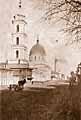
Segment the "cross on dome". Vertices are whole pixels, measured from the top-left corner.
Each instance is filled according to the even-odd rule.
[[[21,0],[19,0],[19,8],[23,7],[22,6],[22,4]]]

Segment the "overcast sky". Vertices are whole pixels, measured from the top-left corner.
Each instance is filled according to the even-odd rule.
[[[37,0],[22,0],[22,12],[26,17],[27,23],[28,23],[26,27],[26,32],[28,35],[27,43],[28,47],[28,50],[30,50],[32,46],[36,43],[36,38],[37,34],[39,34],[40,42],[44,47],[46,51],[47,55],[48,61],[53,66],[55,56],[62,60],[63,61],[59,62],[60,66],[62,66],[62,71],[68,72],[75,68],[78,63],[80,62],[81,58],[81,50],[77,49],[74,49],[70,46],[65,46],[64,43],[65,39],[66,41],[66,36],[64,34],[61,30],[63,26],[63,24],[54,24],[56,23],[51,24],[46,21],[41,20],[41,17],[44,16],[44,9],[40,9],[37,7],[35,1]],[[0,59],[3,60],[7,59],[10,53],[9,51],[10,51],[11,38],[12,26],[11,22],[13,18],[13,17],[17,12],[18,14],[18,0],[0,0]],[[55,41],[58,40],[58,42]],[[59,66],[58,69],[60,68]]]

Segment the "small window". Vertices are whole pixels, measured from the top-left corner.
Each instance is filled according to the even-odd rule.
[[[19,25],[17,25],[17,32],[19,32]]]
[[[35,59],[36,61],[36,57],[35,55]]]
[[[20,57],[19,56],[19,51],[17,49],[16,54],[16,58]]]
[[[19,37],[17,37],[16,40],[16,45],[19,45]]]

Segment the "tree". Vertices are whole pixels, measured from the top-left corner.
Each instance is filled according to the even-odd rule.
[[[63,20],[66,21],[66,26],[64,30],[65,32],[69,32],[70,33],[74,36],[75,34],[75,39],[73,40],[78,41],[80,41],[81,39],[80,33],[81,31],[81,0],[42,0],[43,3],[47,3],[43,5],[47,6],[45,14],[45,20],[54,20],[56,17],[56,19],[59,18],[59,20]]]

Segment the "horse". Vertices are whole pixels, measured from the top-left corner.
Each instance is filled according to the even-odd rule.
[[[26,79],[18,81],[18,86],[22,88],[24,87],[22,86],[26,83]]]

